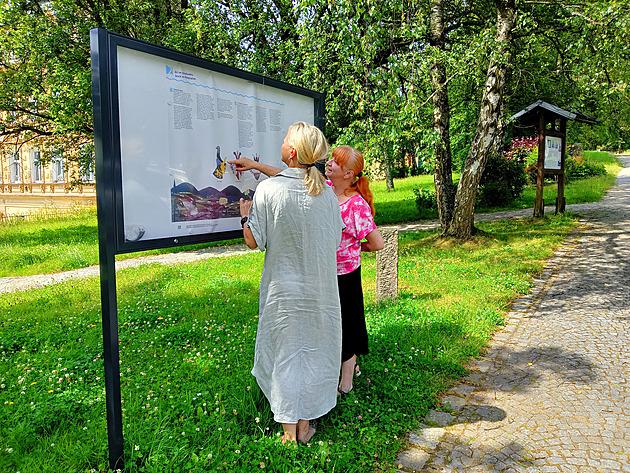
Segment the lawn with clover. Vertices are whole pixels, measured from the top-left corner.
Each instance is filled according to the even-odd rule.
[[[275,421],[251,373],[258,312],[258,290],[264,255],[258,252],[173,266],[150,265],[118,271],[118,307],[125,462],[128,472],[206,472],[210,471],[339,472],[397,471],[396,453],[406,445],[406,434],[420,423],[429,410],[437,406],[438,394],[466,374],[465,362],[480,353],[492,332],[500,325],[512,299],[529,291],[544,262],[576,223],[570,215],[479,224],[486,234],[463,246],[437,240],[435,232],[404,233],[400,235],[399,284],[401,292],[397,302],[380,304],[374,302],[375,256],[364,256],[363,275],[371,353],[359,360],[362,373],[355,381],[355,390],[317,423],[317,433],[308,445],[282,446],[279,437],[281,428]],[[99,281],[93,278],[0,296],[0,472],[106,472],[108,464]]]

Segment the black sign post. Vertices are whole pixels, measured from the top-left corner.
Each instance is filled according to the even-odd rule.
[[[94,125],[94,139],[96,160],[95,167],[98,185],[97,190],[97,201],[102,317],[104,356],[104,372],[106,392],[106,404],[110,469],[124,469],[122,419],[119,362],[118,324],[115,263],[116,221],[114,213],[115,206],[114,173],[114,159],[112,129],[109,124],[113,123],[108,68],[108,58],[106,52],[107,34],[105,30],[91,30],[91,52]]]

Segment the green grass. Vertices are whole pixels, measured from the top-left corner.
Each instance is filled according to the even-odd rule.
[[[374,196],[374,203],[376,211],[375,220],[378,225],[383,225],[418,220],[420,216],[415,203],[415,196],[413,190],[416,187],[434,189],[433,175],[423,175],[394,180],[394,190],[388,192],[385,181],[375,181],[370,183],[370,188]]]
[[[78,210],[74,215],[49,218],[37,218],[26,221],[5,222],[0,224],[0,277],[54,273],[98,264],[97,223],[96,210]],[[420,216],[416,207],[413,189],[418,186],[433,190],[433,175],[424,175],[395,180],[395,191],[388,192],[384,181],[371,182],[376,211],[375,219],[378,226],[419,220]],[[621,167],[614,156],[603,152],[585,152],[585,157],[605,165],[608,171],[607,175],[572,182],[565,186],[566,204],[598,201],[613,184]],[[535,196],[535,185],[526,188],[522,196],[507,207],[495,208],[477,208],[478,212],[528,208],[533,208]],[[142,252],[142,255],[159,254],[232,244],[240,240],[169,248]],[[544,199],[549,204],[555,202],[558,187],[554,184],[547,184],[544,190]],[[139,252],[116,256],[118,260],[136,257]]]
[[[419,220],[420,216],[415,204],[415,198],[413,190],[416,186],[434,190],[433,175],[425,175],[401,179],[396,179],[394,183],[394,191],[388,192],[384,181],[375,181],[370,184],[374,197],[376,212],[375,220],[378,225],[382,225]],[[607,168],[607,175],[572,181],[565,186],[565,194],[566,204],[573,204],[599,201],[614,183],[621,167],[616,157],[606,152],[584,151],[584,160],[602,164]],[[536,185],[530,185],[525,188],[522,196],[504,207],[477,207],[475,212],[487,212],[533,208],[536,194]],[[543,197],[547,205],[553,205],[557,196],[557,184],[548,181],[544,186]],[[453,179],[458,179],[459,175],[454,173]],[[431,218],[438,218],[436,212]]]
[[[399,274],[401,293],[397,303],[374,303],[375,257],[371,254],[364,256],[363,273],[371,353],[360,360],[362,375],[356,379],[354,392],[319,422],[317,434],[309,446],[289,447],[281,445],[268,404],[251,375],[258,306],[258,288],[264,255],[256,252],[177,266],[149,265],[117,272],[121,379],[125,458],[129,472],[204,472],[208,471],[341,472],[396,471],[396,452],[404,445],[404,437],[435,406],[438,394],[466,373],[464,363],[472,356],[478,355],[515,297],[528,292],[547,259],[577,222],[568,215],[478,225],[486,234],[462,246],[438,239],[434,232],[405,233],[400,236]],[[0,297],[0,471],[41,472],[103,472],[107,470],[107,448],[98,278],[89,278]]]
[[[97,218],[96,209],[79,209],[72,215],[62,215],[45,218],[35,218],[0,223],[0,277],[55,273],[99,264]],[[219,242],[184,246],[118,255],[117,260],[133,258],[139,256],[185,251],[213,246],[226,246],[243,240],[230,240]]]

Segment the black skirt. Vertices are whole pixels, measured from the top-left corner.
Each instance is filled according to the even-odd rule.
[[[342,325],[342,363],[348,360],[354,355],[364,355],[369,353],[367,329],[365,319],[362,288],[361,283],[361,267],[345,275],[337,275],[340,298]]]

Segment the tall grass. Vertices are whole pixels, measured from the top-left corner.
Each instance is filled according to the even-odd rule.
[[[569,215],[541,219],[478,224],[488,234],[463,246],[441,241],[431,232],[405,233],[400,238],[399,282],[401,293],[397,303],[374,302],[375,257],[367,254],[362,262],[371,353],[359,359],[362,371],[351,394],[318,423],[316,436],[308,446],[282,446],[268,404],[250,373],[258,313],[258,289],[264,255],[255,253],[176,266],[151,265],[118,271],[120,362],[125,458],[128,472],[205,472],[209,471],[338,472],[396,471],[396,454],[405,443],[405,436],[436,404],[437,394],[465,373],[464,362],[479,353],[514,298],[528,291],[544,262],[576,223]],[[107,447],[98,279],[93,278],[0,296],[0,471],[41,472],[103,472],[107,470]]]

